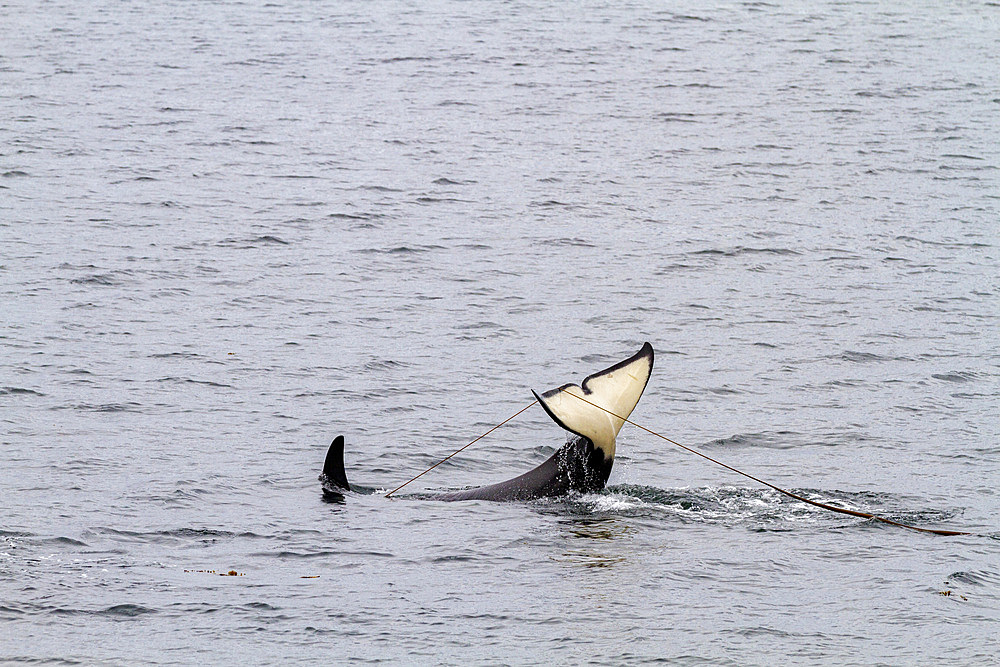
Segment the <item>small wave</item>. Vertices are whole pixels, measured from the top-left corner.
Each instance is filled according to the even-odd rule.
[[[290,245],[290,243],[274,235],[263,235],[261,236],[245,239],[239,239],[230,237],[217,242],[216,245],[222,247],[232,247],[240,249],[248,249],[258,247],[261,245]]]
[[[96,274],[75,278],[70,280],[71,284],[110,286],[118,285],[122,282],[118,280],[110,273],[105,273],[101,274]]]
[[[45,396],[45,394],[34,390],[18,387],[6,386],[8,387],[0,387],[0,396],[5,395],[26,395]]]
[[[345,556],[356,556],[390,558],[395,558],[395,554],[384,552],[369,551],[355,552],[328,550],[309,552],[304,552],[285,550],[277,552],[260,552],[252,555],[259,557],[275,557],[281,559],[308,559],[328,557],[335,558],[342,558]]]
[[[156,610],[136,604],[123,603],[115,605],[102,609],[96,610],[60,607],[52,607],[45,610],[49,613],[61,616],[105,616],[121,618],[132,618],[152,613],[156,613]]]
[[[733,395],[742,394],[743,392],[739,390],[724,386],[720,387],[707,388],[706,391],[713,394],[720,395]]]
[[[726,438],[717,439],[707,443],[706,447],[763,447],[779,449],[785,449],[795,446],[790,441],[802,435],[792,431],[778,431],[773,433],[757,433],[735,434]]]
[[[417,197],[416,202],[420,204],[448,203],[463,202],[469,202],[467,200],[451,197],[435,197],[425,195]]]
[[[659,120],[667,122],[676,122],[693,123],[697,122],[697,115],[692,113],[668,112],[657,113],[655,117]]]
[[[339,212],[337,213],[331,213],[327,215],[328,218],[345,220],[366,221],[382,217],[375,214],[365,213],[349,213]]]
[[[228,384],[205,380],[199,380],[191,378],[175,377],[171,377],[158,378],[157,382],[173,382],[185,384],[194,384],[220,388],[232,388],[232,385]]]
[[[576,208],[576,205],[552,199],[548,200],[536,201],[529,202],[529,206],[539,208]]]
[[[473,556],[461,555],[447,555],[433,558],[428,562],[438,564],[442,563],[465,562],[475,561],[477,559]]]
[[[664,489],[648,486],[624,484],[607,487],[603,494],[582,496],[579,501],[591,512],[607,513],[678,520],[684,522],[741,525],[756,531],[786,531],[802,525],[844,525],[845,515],[822,510],[797,501],[774,490],[724,486],[683,489]],[[917,526],[939,524],[951,518],[951,512],[933,510],[901,511],[890,506],[899,505],[898,500],[886,494],[871,492],[820,491],[808,489],[791,489],[794,493],[813,500],[852,510],[874,513],[904,524]],[[868,525],[872,520],[857,517],[849,519],[853,525]]]
[[[356,250],[355,252],[366,254],[416,254],[444,249],[443,246],[429,244],[427,245],[403,246],[398,246],[386,248],[369,248]]]
[[[11,531],[0,529],[0,537],[7,538],[15,538],[32,537],[34,534],[26,532],[20,531]]]
[[[932,374],[932,378],[944,381],[958,383],[963,383],[972,381],[978,378],[980,374],[970,371],[963,372],[957,372],[938,374]]]
[[[144,405],[134,402],[129,402],[125,403],[118,403],[96,404],[83,403],[55,406],[51,407],[52,410],[62,410],[67,409],[84,411],[103,412],[124,412],[137,413],[142,412]]]
[[[104,527],[94,529],[94,532],[108,536],[119,541],[157,544],[182,542],[195,540],[204,541],[215,541],[221,539],[266,539],[268,536],[247,531],[239,533],[224,530],[208,528],[190,528],[186,527],[168,530],[152,531],[133,531]]]
[[[68,537],[60,536],[61,537],[45,538],[40,540],[34,541],[37,544],[43,544],[49,546],[64,546],[87,547],[90,545],[82,541]]]
[[[711,248],[691,252],[684,254],[696,256],[713,256],[736,257],[744,255],[751,255],[766,254],[783,256],[790,255],[798,255],[802,253],[789,248],[775,247],[754,247],[738,246],[730,249],[715,249]]]
[[[946,584],[960,583],[978,586],[991,586],[995,587],[1000,586],[1000,573],[988,571],[958,571],[949,575],[947,579]]]
[[[432,181],[433,184],[438,185],[465,185],[474,183],[474,181],[459,181],[453,180],[445,177],[441,177]]]
[[[395,57],[391,57],[380,60],[382,63],[387,64],[410,62],[430,62],[434,61],[434,58],[423,56],[399,56]]]
[[[107,608],[97,613],[106,616],[130,618],[158,612],[154,609],[135,604],[119,604]]]
[[[540,243],[547,245],[554,246],[577,247],[594,248],[598,246],[584,239],[576,237],[563,238],[558,238],[545,240]]]
[[[359,186],[358,190],[359,189],[367,190],[371,191],[389,193],[395,193],[402,192],[401,189],[378,185],[365,185],[363,186]]]
[[[842,352],[838,357],[839,359],[855,363],[867,363],[872,362],[887,361],[887,358],[877,354],[850,350]]]
[[[405,362],[401,362],[388,359],[379,359],[368,362],[364,365],[364,370],[390,370],[407,367],[409,365]]]

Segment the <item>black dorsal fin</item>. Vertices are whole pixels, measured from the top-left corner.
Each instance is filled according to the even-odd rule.
[[[328,451],[323,468],[323,473],[329,482],[337,487],[347,490],[351,490],[347,479],[344,464],[344,451],[345,443],[343,435],[338,435],[333,441]]]

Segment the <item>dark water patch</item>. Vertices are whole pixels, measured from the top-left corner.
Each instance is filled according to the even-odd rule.
[[[706,443],[704,447],[734,448],[745,447],[761,447],[775,449],[789,449],[801,445],[802,434],[792,431],[778,431],[761,433],[737,434],[724,438],[717,439]]]
[[[595,244],[582,238],[576,237],[565,237],[563,238],[557,238],[541,240],[540,243],[546,245],[553,246],[593,248],[597,247]]]
[[[206,603],[175,602],[168,605],[171,611],[183,614],[211,614],[222,610],[228,607]]]
[[[662,112],[655,114],[655,119],[666,122],[690,123],[694,123],[698,122],[697,118],[697,114],[681,112]]]
[[[466,555],[448,555],[430,558],[429,562],[437,564],[470,562],[478,560],[475,557]]]
[[[63,546],[84,547],[88,547],[89,545],[82,541],[73,538],[62,536],[54,537],[32,540],[33,543],[53,547]]]
[[[274,245],[290,245],[290,243],[276,236],[270,235],[262,235],[262,236],[240,239],[231,237],[218,241],[215,245],[222,247],[230,247],[240,249],[249,249]]]
[[[366,221],[376,219],[382,217],[380,215],[368,213],[345,213],[341,212],[339,213],[331,213],[327,215],[328,218],[341,220]]]
[[[684,271],[701,270],[705,267],[696,264],[674,263],[660,268],[655,271],[653,275],[663,275],[675,272]]]
[[[431,182],[436,185],[449,186],[457,186],[475,184],[475,181],[467,180],[454,180],[449,178],[443,177],[439,177]]]
[[[725,386],[715,387],[707,388],[704,390],[711,394],[723,396],[730,395],[736,395],[741,394],[746,392],[731,387]]]
[[[416,202],[419,204],[452,203],[469,203],[469,200],[467,200],[451,197],[436,197],[425,195],[416,198]]]
[[[148,358],[159,359],[186,359],[190,360],[197,359],[204,359],[203,355],[191,352],[170,352],[168,353],[156,353],[148,355]]]
[[[309,560],[317,558],[329,558],[337,561],[350,557],[373,558],[396,558],[395,554],[387,552],[373,551],[338,551],[334,550],[302,551],[283,550],[276,552],[263,552],[251,553],[250,555],[256,557],[301,560]]]
[[[125,603],[111,606],[99,612],[98,615],[116,618],[133,618],[150,614],[156,614],[157,610],[140,605]]]
[[[60,658],[56,657],[42,658],[25,655],[21,656],[17,655],[0,655],[0,661],[12,664],[39,665],[79,665],[88,663],[70,658]]]
[[[105,527],[91,529],[95,534],[104,535],[114,540],[129,543],[160,544],[182,544],[194,541],[198,542],[243,539],[268,539],[272,537],[247,531],[237,532],[207,528],[183,528],[153,531],[134,531]]]
[[[932,378],[953,383],[964,383],[976,380],[977,379],[982,376],[982,374],[970,371],[958,371],[958,372],[935,374],[930,375]]]
[[[946,584],[964,584],[983,587],[988,586],[1000,589],[1000,572],[994,571],[958,571],[947,576]]]
[[[271,235],[264,235],[253,239],[252,238],[251,242],[257,244],[269,244],[288,245],[290,243],[278,237]]]
[[[364,366],[365,370],[375,371],[382,370],[394,370],[408,367],[410,364],[403,362],[387,359],[368,361]]]
[[[867,363],[888,361],[888,358],[877,354],[850,350],[847,350],[832,358],[834,358],[854,363]]]
[[[425,245],[403,246],[397,246],[385,248],[372,248],[358,249],[353,252],[363,254],[378,254],[405,255],[425,253],[445,249],[441,245],[427,244]]]
[[[529,206],[536,208],[559,208],[570,209],[577,208],[578,205],[551,199],[545,200],[533,201],[529,203]]]
[[[958,399],[977,399],[987,397],[991,397],[1000,395],[996,393],[987,393],[965,392],[959,392],[948,395],[951,397]]]
[[[95,274],[71,279],[69,283],[85,285],[112,286],[116,286],[122,284],[121,280],[117,279],[113,273],[103,273],[101,274]]]
[[[386,64],[392,64],[412,62],[432,62],[436,60],[435,58],[424,56],[397,56],[395,57],[391,57],[380,60],[381,63]]]
[[[955,241],[939,241],[919,238],[911,236],[901,235],[895,237],[895,240],[904,242],[920,244],[952,249],[964,249],[969,248],[973,249],[986,248],[994,247],[992,245],[978,242],[972,242],[966,243]]]
[[[193,378],[175,377],[169,376],[156,379],[155,382],[170,382],[184,384],[191,384],[222,388],[234,388],[233,385],[213,381],[203,380],[198,380]]]
[[[27,177],[30,175],[26,172],[21,170],[10,170],[3,172],[0,176],[7,178],[12,178]]]
[[[713,256],[736,257],[747,255],[776,255],[783,256],[800,255],[801,253],[795,250],[789,248],[773,247],[754,247],[738,246],[730,249],[718,249],[712,248],[689,252],[683,254],[694,256]]]
[[[0,529],[0,537],[7,538],[18,538],[31,537],[35,535],[32,533],[21,531],[12,531],[8,530]]]
[[[24,395],[45,396],[44,393],[30,389],[18,387],[6,386],[8,387],[0,387],[0,396],[7,395]]]
[[[142,413],[145,407],[141,404],[136,402],[128,402],[124,403],[111,403],[101,404],[81,403],[53,406],[48,409],[53,410],[74,410],[103,413],[115,413],[119,412],[130,413]]]
[[[358,189],[372,191],[376,192],[391,193],[396,193],[403,192],[402,189],[379,185],[363,185],[358,187]]]

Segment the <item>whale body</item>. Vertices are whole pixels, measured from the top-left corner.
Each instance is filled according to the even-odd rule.
[[[635,407],[647,384],[653,367],[654,351],[647,341],[636,354],[610,367],[588,376],[580,385],[568,384],[540,394],[533,392],[538,401],[553,420],[572,434],[572,438],[548,459],[530,471],[506,481],[471,489],[432,495],[429,499],[447,501],[471,500],[520,501],[565,495],[571,492],[592,493],[604,489],[611,472],[615,454],[616,438],[622,426]],[[324,495],[330,498],[342,497],[344,492],[352,490],[343,467],[344,437],[339,435],[330,446],[320,479],[323,484]]]

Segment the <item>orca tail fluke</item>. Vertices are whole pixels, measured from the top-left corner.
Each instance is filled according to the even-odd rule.
[[[351,488],[348,482],[344,465],[344,449],[345,443],[343,435],[339,435],[333,441],[328,451],[323,468],[323,473],[320,478],[324,483],[324,492],[329,488],[332,492],[338,489],[350,491]]]

